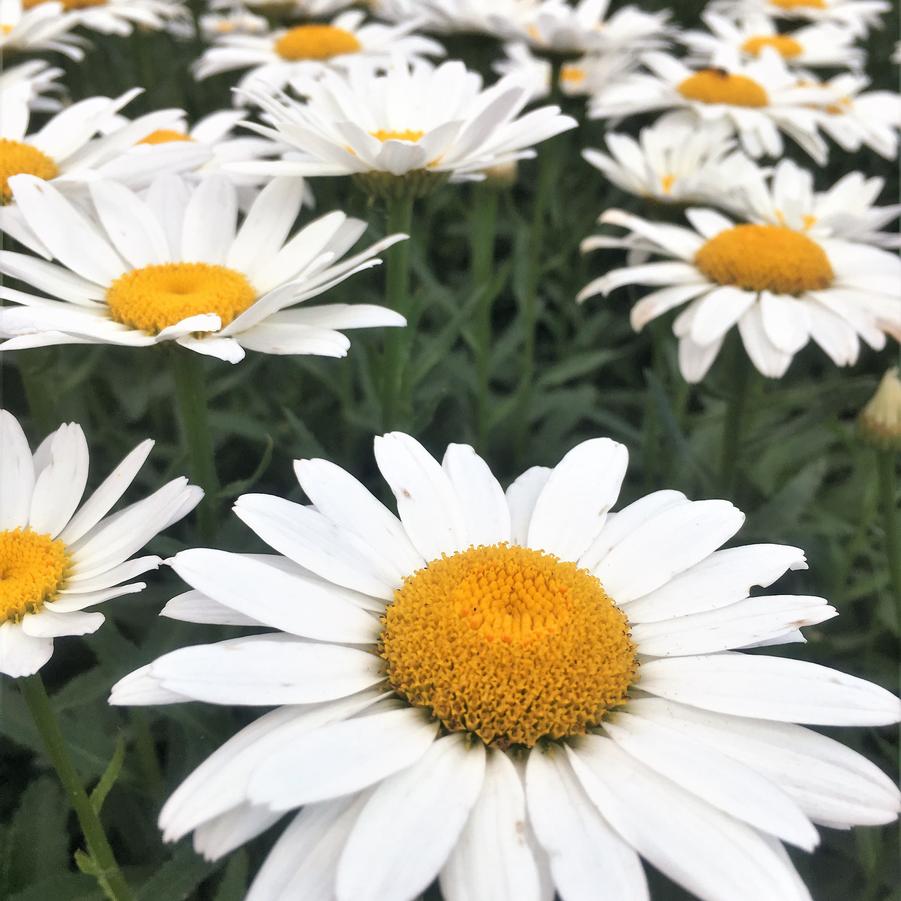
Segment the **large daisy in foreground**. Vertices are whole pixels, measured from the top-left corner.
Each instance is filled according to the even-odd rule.
[[[0,410],[0,639],[0,673],[17,678],[35,673],[51,658],[54,638],[94,633],[104,622],[103,614],[86,609],[117,597],[142,591],[146,583],[130,581],[160,565],[161,558],[152,555],[129,559],[155,536],[190,512],[202,498],[202,491],[182,478],[174,479],[149,496],[107,516],[131,484],[154,444],[144,440],[127,456],[82,505],[88,476],[89,452],[82,428],[75,423],[63,424],[32,453],[19,423],[8,411]]]
[[[42,293],[39,297],[6,287],[0,288],[0,296],[20,306],[0,310],[0,349],[9,350],[68,343],[107,344],[142,347],[172,340],[188,349],[236,363],[250,350],[276,354],[307,354],[344,357],[351,342],[337,329],[405,325],[403,317],[381,306],[337,304],[291,308],[319,296],[357,272],[379,264],[375,254],[407,236],[394,234],[350,257],[341,259],[363,235],[366,224],[337,211],[324,215],[288,238],[302,205],[303,181],[275,179],[261,191],[238,229],[237,187],[223,175],[210,175],[197,185],[170,175],[154,181],[143,198],[111,180],[90,183],[92,207],[88,212],[69,202],[50,185],[29,175],[10,180],[22,215],[59,265],[19,253],[0,251],[0,272],[26,282]]]
[[[840,367],[857,362],[861,339],[876,350],[884,346],[886,332],[901,341],[901,259],[880,248],[831,236],[819,236],[781,224],[753,222],[736,223],[711,209],[690,209],[686,212],[691,228],[644,220],[615,209],[602,214],[600,222],[625,227],[630,233],[623,246],[641,248],[669,260],[616,269],[591,282],[579,293],[579,301],[629,284],[655,287],[632,308],[631,321],[636,330],[672,309],[685,306],[672,327],[679,340],[679,364],[684,378],[690,382],[701,381],[716,358],[727,333],[736,324],[748,356],[763,376],[781,378],[796,354],[813,339]],[[583,251],[612,245],[609,236],[596,243],[592,238],[583,242]]]
[[[194,832],[195,847],[210,858],[223,855],[298,808],[249,890],[249,901],[412,901],[438,876],[445,899],[550,899],[554,888],[565,901],[648,897],[640,856],[701,898],[753,901],[809,897],[779,841],[811,850],[819,841],[814,822],[842,827],[889,822],[898,811],[898,791],[876,766],[832,740],[796,724],[877,725],[898,721],[901,704],[883,688],[819,665],[740,649],[802,640],[798,629],[836,615],[822,598],[779,594],[749,598],[751,586],[769,586],[787,570],[805,568],[801,550],[772,544],[718,549],[738,532],[744,516],[726,500],[691,501],[677,491],[658,491],[612,513],[627,466],[626,448],[605,438],[580,443],[554,469],[530,468],[505,491],[470,446],[450,445],[440,465],[410,436],[393,432],[375,440],[375,459],[397,502],[398,518],[346,472],[325,460],[298,460],[295,471],[312,507],[261,494],[240,497],[235,513],[282,556],[263,557],[208,550],[183,551],[170,562],[193,590],[169,603],[165,612],[176,619],[257,627],[256,634],[173,651],[114,685],[113,704],[157,704],[198,700],[229,705],[276,706],[232,738],[186,779],[164,807],[159,822],[168,841]]]

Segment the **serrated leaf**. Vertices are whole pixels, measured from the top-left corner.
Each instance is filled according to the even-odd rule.
[[[107,796],[120,775],[125,757],[125,742],[123,736],[120,732],[117,736],[115,747],[110,761],[97,784],[91,793],[90,800],[95,812],[99,815]]]

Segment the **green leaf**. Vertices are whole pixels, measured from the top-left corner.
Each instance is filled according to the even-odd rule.
[[[141,887],[136,896],[136,901],[185,901],[194,897],[195,889],[207,878],[221,867],[225,861],[208,862],[194,852],[190,844],[184,843],[178,847],[172,857],[156,871],[152,877]]]
[[[90,799],[95,812],[99,815],[107,796],[114,785],[120,774],[125,757],[125,742],[123,736],[120,732],[117,737],[113,755],[96,786],[91,793]]]
[[[94,879],[82,874],[70,873],[62,873],[38,880],[19,892],[5,896],[7,901],[103,901],[105,894],[98,888]]]
[[[246,850],[242,849],[231,856],[220,881],[213,901],[242,901],[246,894],[248,883],[248,858]]]

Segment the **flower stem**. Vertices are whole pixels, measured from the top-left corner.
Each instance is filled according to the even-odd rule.
[[[204,491],[204,498],[198,508],[198,515],[201,533],[208,540],[214,536],[216,528],[216,504],[219,488],[211,431],[209,426],[206,390],[201,358],[194,352],[176,346],[172,350],[172,368],[179,415],[183,436],[191,460],[192,478]]]
[[[387,306],[410,320],[411,309],[410,282],[410,245],[412,238],[413,196],[391,197],[387,202],[387,220],[388,234],[404,233],[411,236],[411,240],[403,241],[393,246],[387,254],[386,273]],[[405,411],[404,392],[404,364],[414,337],[409,324],[404,328],[386,330],[386,345],[381,384],[382,388],[382,416],[384,429],[389,430],[399,425]]]
[[[484,449],[488,430],[490,362],[492,351],[492,315],[494,296],[492,287],[496,234],[496,224],[498,204],[498,191],[492,186],[479,185],[474,190],[474,214],[470,233],[471,241],[471,269],[473,290],[479,294],[476,318],[477,424],[478,447]]]
[[[901,623],[901,531],[899,531],[899,515],[897,469],[897,453],[893,450],[878,451],[878,464],[879,488],[882,505],[885,547],[890,577],[890,582],[894,596],[895,608],[899,623]]]
[[[102,825],[72,762],[40,673],[19,680],[20,687],[51,762],[57,773],[76,814],[87,844],[88,851],[96,867],[95,876],[104,892],[113,901],[125,901],[134,897],[118,865]]]
[[[720,475],[721,479],[721,492],[725,498],[731,499],[735,491],[741,441],[750,382],[750,363],[739,340],[732,341],[731,354],[731,393],[727,404],[722,435]]]

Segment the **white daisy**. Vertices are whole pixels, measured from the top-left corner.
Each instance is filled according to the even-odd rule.
[[[60,2],[46,3],[36,6],[20,0],[0,0],[0,52],[21,52],[52,51],[59,52],[75,60],[83,59],[84,54],[81,47],[84,42],[70,32],[80,23],[75,15],[65,13]]]
[[[901,338],[901,260],[894,254],[866,244],[794,230],[787,226],[744,222],[736,224],[711,209],[689,209],[686,213],[692,228],[647,221],[617,210],[607,211],[600,221],[628,228],[633,238],[624,245],[633,248],[637,237],[645,249],[671,260],[613,270],[589,284],[579,295],[579,301],[630,284],[653,286],[657,288],[632,307],[631,322],[636,330],[669,310],[686,305],[672,326],[679,341],[679,362],[684,379],[699,382],[711,367],[729,330],[737,324],[746,352],[757,369],[767,377],[780,378],[795,355],[812,339],[840,366],[856,363],[861,338],[877,351],[885,345],[885,332]],[[609,247],[611,242],[605,237],[600,244],[588,238],[582,248]]]
[[[169,148],[145,146],[134,152],[134,145],[155,130],[169,128],[184,114],[176,109],[158,111],[142,116],[118,128],[111,128],[119,111],[142,91],[134,88],[117,98],[93,97],[74,103],[53,117],[39,131],[29,134],[29,107],[17,101],[19,88],[13,84],[9,89],[12,103],[0,94],[0,201],[0,229],[39,254],[50,257],[48,251],[22,218],[8,180],[19,174],[34,175],[70,193],[83,191],[87,182],[100,177],[113,178],[135,187],[145,186],[151,178],[162,172],[194,168],[208,159],[208,150],[188,144]]]
[[[901,204],[875,206],[885,182],[879,177],[867,178],[860,172],[848,172],[827,191],[815,192],[813,174],[789,160],[782,160],[771,173],[752,165],[746,170],[738,188],[746,216],[753,221],[785,226],[818,238],[836,237],[845,240],[888,248],[901,247],[901,237],[896,230],[886,232],[881,230],[901,215]]]
[[[888,0],[716,0],[711,5],[712,9],[733,15],[760,13],[775,18],[800,18],[819,23],[835,24],[848,29],[858,36],[866,35],[869,29],[881,27],[881,16],[892,8]]]
[[[242,5],[265,13],[282,15],[286,18],[318,18],[329,15],[352,5],[353,0],[242,0]],[[210,9],[217,9],[234,7],[236,0],[211,0]]]
[[[17,253],[0,252],[0,272],[22,279],[43,294],[35,296],[3,287],[0,296],[20,306],[0,310],[0,335],[9,339],[0,348],[8,350],[67,343],[95,343],[142,347],[173,340],[185,348],[236,363],[250,350],[276,354],[309,354],[343,357],[351,343],[338,329],[405,325],[404,318],[381,306],[336,304],[291,308],[324,293],[353,274],[380,263],[375,254],[406,236],[394,235],[338,263],[365,231],[366,224],[336,211],[319,218],[287,239],[301,207],[304,186],[300,179],[275,179],[260,193],[237,230],[237,189],[224,175],[210,175],[195,186],[172,175],[155,179],[143,199],[115,181],[91,182],[92,210],[85,212],[70,203],[50,185],[30,176],[17,176],[11,181],[22,215],[60,265]]]
[[[725,122],[735,131],[747,153],[755,158],[765,155],[780,156],[784,150],[780,132],[785,132],[819,163],[824,163],[827,156],[826,145],[817,130],[820,114],[810,106],[817,102],[828,103],[833,95],[819,86],[801,85],[773,48],[764,48],[759,58],[749,63],[741,63],[733,51],[718,52],[711,68],[694,70],[672,56],[660,53],[647,53],[642,60],[652,73],[627,76],[593,98],[588,109],[592,118],[612,118],[665,109],[687,109],[694,114],[699,127],[712,122]]]
[[[28,111],[54,112],[60,109],[62,103],[55,97],[47,97],[48,93],[63,93],[63,86],[56,83],[57,79],[64,74],[62,69],[52,67],[42,60],[32,60],[3,70],[0,74],[0,121],[9,116],[12,121],[21,121],[28,118]]]
[[[186,18],[190,15],[182,0],[60,0],[63,10],[74,15],[77,24],[96,32],[126,36],[131,34],[134,27],[155,30],[162,30],[170,20],[177,18]],[[26,9],[49,5],[60,7],[59,3],[48,0],[21,0]]]
[[[806,568],[798,548],[768,544],[718,549],[740,529],[744,516],[726,500],[691,501],[677,491],[658,491],[612,513],[628,465],[626,448],[605,438],[575,446],[555,468],[533,467],[504,491],[481,458],[466,445],[450,445],[440,464],[407,434],[391,433],[375,441],[376,461],[397,502],[398,518],[345,471],[325,460],[298,460],[295,471],[312,507],[261,494],[240,497],[234,512],[282,557],[189,549],[169,562],[193,590],[171,601],[163,613],[176,619],[270,630],[171,652],[122,679],[112,690],[114,704],[168,704],[196,700],[229,705],[278,706],[235,735],[181,784],[160,813],[163,836],[171,842],[193,831],[195,847],[209,858],[221,857],[299,807],[253,882],[247,901],[411,901],[438,877],[445,899],[545,899],[648,898],[641,857],[700,898],[751,901],[809,898],[780,842],[811,850],[819,842],[814,823],[842,827],[890,822],[898,815],[898,790],[878,768],[840,743],[799,725],[880,725],[899,720],[899,700],[880,687],[813,663],[740,650],[803,640],[799,630],[836,614],[823,598],[781,594],[749,597],[752,586],[770,587],[786,570]]]
[[[399,25],[389,25],[367,21],[364,12],[348,10],[328,24],[303,24],[262,35],[224,35],[204,53],[194,66],[195,78],[202,79],[230,70],[251,68],[238,84],[241,89],[281,89],[298,76],[315,77],[332,67],[344,67],[353,62],[365,62],[375,65],[387,63],[392,58],[415,58],[443,55],[444,49],[432,39],[410,33],[416,26],[416,22]]]
[[[503,79],[483,90],[481,75],[467,70],[462,62],[452,61],[434,67],[424,62],[397,62],[385,74],[354,66],[348,73],[328,72],[319,80],[310,80],[302,89],[309,99],[302,105],[285,96],[269,97],[261,92],[249,92],[252,99],[265,109],[270,127],[246,123],[249,128],[290,145],[299,152],[284,161],[235,164],[239,172],[309,176],[346,175],[365,177],[370,191],[388,190],[401,175],[419,191],[426,191],[446,178],[477,178],[484,169],[534,155],[532,146],[577,125],[573,118],[561,115],[558,106],[543,107],[519,117],[529,100],[529,89],[516,77]]]
[[[405,21],[411,18],[419,19],[422,29],[443,33],[482,34],[496,36],[510,32],[510,21],[520,21],[537,9],[540,0],[375,0],[370,4],[375,14],[393,21]]]
[[[183,478],[174,479],[148,497],[107,516],[133,481],[155,442],[146,440],[131,452],[82,505],[88,476],[89,452],[81,426],[66,423],[46,438],[33,455],[19,423],[9,412],[0,409],[0,574],[0,673],[17,678],[37,672],[52,656],[54,637],[94,633],[105,620],[101,613],[83,611],[107,600],[141,591],[146,583],[129,581],[159,566],[162,558],[151,556],[129,559],[155,536],[189,513],[202,498],[202,491]]]
[[[586,161],[602,172],[607,179],[625,191],[659,203],[688,204],[702,202],[718,202],[732,190],[737,176],[746,168],[758,169],[742,153],[735,151],[735,140],[731,129],[722,121],[700,130],[693,116],[675,113],[663,117],[651,126],[641,129],[637,140],[628,135],[610,132],[606,136],[607,153],[592,149],[584,150],[582,154]]]
[[[746,59],[757,59],[765,47],[771,47],[784,59],[787,65],[799,67],[831,67],[860,69],[865,60],[864,50],[854,46],[855,36],[849,29],[830,24],[810,25],[787,32],[781,32],[772,19],[765,15],[750,14],[737,21],[708,11],[701,17],[710,32],[690,30],[681,34],[680,39],[702,64],[708,62],[723,48],[729,48]]]
[[[232,7],[227,9],[222,13],[209,13],[199,17],[199,22],[202,35],[208,40],[230,34],[262,34],[269,30],[269,23],[265,17],[256,15],[240,7]]]
[[[888,160],[895,161],[898,155],[898,132],[901,127],[901,94],[884,90],[866,91],[870,80],[861,75],[846,73],[818,84],[829,96],[814,103],[818,118],[819,127],[833,139],[845,151],[856,152],[865,145]]]
[[[503,31],[505,37],[529,43],[535,50],[555,54],[648,50],[667,45],[671,30],[668,21],[670,13],[666,11],[648,13],[635,6],[623,6],[607,17],[611,0],[578,0],[574,6],[564,0],[543,0],[536,7],[525,7],[521,15],[505,19]]]

